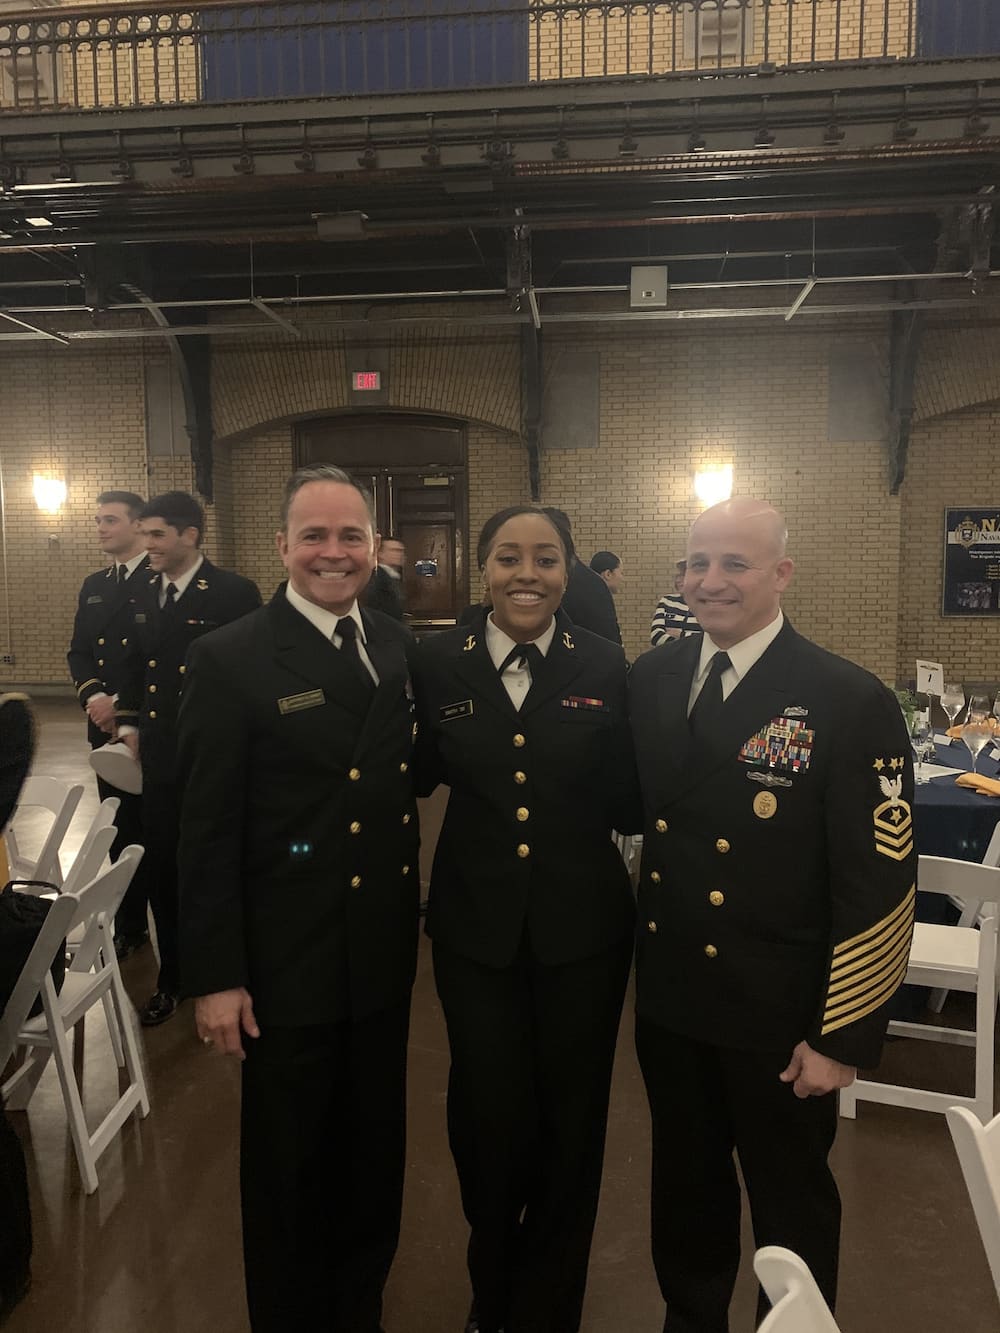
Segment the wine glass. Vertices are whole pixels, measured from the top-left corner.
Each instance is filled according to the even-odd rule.
[[[940,696],[940,703],[948,717],[950,727],[955,725],[955,719],[965,704],[965,694],[961,684],[950,684],[946,683]]]
[[[986,716],[982,715],[966,722],[962,728],[962,738],[972,757],[972,772],[977,774],[977,766],[978,756],[992,738],[993,733]]]
[[[979,693],[970,695],[966,717],[966,722],[976,722],[981,721],[988,722],[991,714],[989,699],[985,693]]]
[[[923,761],[931,756],[933,749],[933,736],[928,713],[918,712],[914,715],[910,729],[911,746],[916,763],[915,772],[915,782],[922,785],[930,779],[923,774]]]

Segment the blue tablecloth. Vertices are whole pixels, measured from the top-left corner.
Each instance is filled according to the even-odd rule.
[[[955,784],[955,776],[947,776],[916,786],[913,816],[916,846],[919,853],[971,861],[981,861],[1000,816],[1000,798],[984,796]],[[957,741],[948,746],[936,746],[936,763],[949,767],[971,770],[971,757],[963,742]],[[993,778],[1000,774],[1000,763],[988,757],[993,747],[989,745],[980,755],[978,769],[982,775]]]

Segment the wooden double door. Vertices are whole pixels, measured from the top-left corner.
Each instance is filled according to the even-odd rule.
[[[441,418],[377,412],[366,412],[298,422],[294,447],[297,467],[329,462],[347,470],[370,489],[374,499],[377,529],[383,537],[396,536],[405,547],[404,583],[405,605],[414,630],[432,630],[453,624],[468,600],[467,440],[464,424]]]

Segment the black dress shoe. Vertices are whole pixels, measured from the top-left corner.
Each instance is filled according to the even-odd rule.
[[[114,936],[114,945],[116,956],[119,962],[123,961],[139,950],[149,939],[148,932],[143,932],[137,935],[127,935],[123,933],[119,933]]]
[[[175,1013],[179,1003],[179,996],[158,989],[142,1007],[139,1012],[140,1021],[143,1026],[156,1026],[170,1019]]]

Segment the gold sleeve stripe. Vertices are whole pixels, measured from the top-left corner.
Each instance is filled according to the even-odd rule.
[[[827,989],[827,1005],[838,1003],[844,998],[856,993],[865,987],[872,984],[902,957],[906,957],[909,953],[911,936],[908,931],[897,943],[892,950],[880,955],[863,969],[851,975],[831,980]]]
[[[897,849],[877,840],[875,846],[876,852],[886,856],[897,861],[902,861],[907,859],[913,851],[913,842],[911,837],[906,842]]]
[[[824,1035],[858,1021],[874,1012],[890,999],[905,975],[907,963],[905,959],[895,974],[873,995],[866,999],[860,1008],[842,1014],[824,1023],[820,1032]]]
[[[78,696],[82,693],[82,691],[92,684],[96,684],[100,685],[103,683],[97,678],[91,678],[76,687]]]
[[[853,951],[851,955],[840,961],[833,964],[831,968],[831,981],[841,981],[869,968],[881,958],[893,951],[902,937],[909,938],[913,920],[908,916],[901,919],[890,934],[880,940],[878,945],[870,949]]]
[[[899,917],[912,909],[915,899],[915,882],[904,898],[891,912],[864,931],[837,944],[834,949],[834,959],[843,954],[848,950],[867,941],[874,942],[874,937],[884,930],[891,929]]]
[[[827,997],[825,1017],[829,1017],[845,1007],[851,1007],[858,996],[881,985],[887,975],[891,974],[901,962],[906,963],[909,957],[909,937],[903,939],[893,954],[879,963],[878,967],[868,971],[859,979],[849,979],[856,983],[846,988],[846,983],[837,991],[831,987]]]

